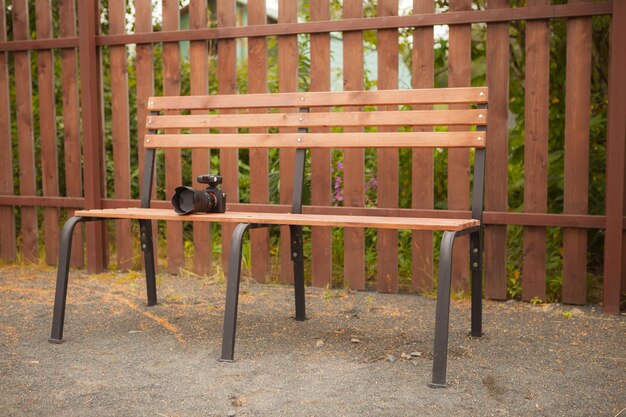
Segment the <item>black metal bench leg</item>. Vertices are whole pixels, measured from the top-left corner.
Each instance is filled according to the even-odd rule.
[[[482,232],[478,231],[470,234],[470,253],[472,277],[471,314],[471,337],[476,338],[482,337],[482,281],[483,277],[482,270],[482,250],[483,246],[482,237]]]
[[[237,225],[232,236],[228,266],[227,288],[225,309],[223,333],[222,350],[220,361],[233,361],[237,320],[238,298],[239,293],[240,279],[243,238],[246,231],[250,228],[250,224],[241,223]]]
[[[451,276],[453,249],[454,239],[456,236],[456,232],[445,231],[442,239],[440,253],[436,310],[435,327],[434,352],[432,379],[428,386],[432,388],[444,388],[446,384],[447,352],[448,346],[449,315],[450,301]]]
[[[74,228],[79,223],[86,221],[84,217],[71,217],[65,224],[62,232],[58,265],[55,297],[51,335],[49,339],[50,343],[61,343],[62,341],[67,291],[72,241]]]
[[[302,321],[306,320],[306,305],[305,294],[304,271],[303,243],[302,238],[302,226],[290,226],[292,259],[294,270],[295,311],[295,319],[298,321]]]
[[[151,220],[140,220],[140,233],[141,247],[144,254],[144,258],[147,293],[147,306],[153,306],[157,304],[157,293],[155,277],[155,270],[154,251],[152,235],[152,224]]]

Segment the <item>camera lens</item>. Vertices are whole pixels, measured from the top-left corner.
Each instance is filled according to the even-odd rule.
[[[177,187],[174,195],[172,198],[172,203],[177,213],[182,214],[191,214],[197,212],[208,212],[215,204],[215,198],[204,191],[196,190],[191,187],[186,187]]]

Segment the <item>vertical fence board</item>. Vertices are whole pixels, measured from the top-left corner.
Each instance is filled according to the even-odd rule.
[[[190,42],[190,95],[203,95],[208,94],[208,48],[207,41],[202,40]],[[212,259],[211,225],[209,223],[195,222],[193,226],[194,256],[194,270],[196,274],[205,275],[211,273]],[[191,0],[189,5],[190,23],[190,29],[196,29],[206,28],[208,23],[207,4],[206,0]],[[192,178],[195,182],[198,175],[207,174],[210,170],[210,151],[206,149],[192,149]],[[202,189],[205,185],[196,182],[194,186]],[[208,129],[198,130],[198,133],[208,133]],[[196,115],[206,113],[205,111],[195,111]]]
[[[549,89],[549,61],[550,33],[548,21],[535,20],[526,22],[526,31],[525,136],[524,165],[524,211],[531,213],[545,213],[547,209],[548,119]],[[522,299],[527,301],[535,297],[545,300],[546,290],[546,227],[524,227],[524,250]],[[548,0],[529,0],[528,6],[549,4]]]
[[[78,79],[77,55],[76,49],[72,48],[60,50],[61,66],[61,86],[63,98],[63,127],[66,194],[69,197],[82,197],[82,175],[79,122]],[[61,37],[76,37],[76,17],[75,2],[71,0],[59,0],[59,28]],[[74,234],[71,257],[71,266],[82,267],[84,263],[84,249],[81,225],[77,225]],[[69,210],[67,215],[72,216],[75,210]]]
[[[377,271],[376,288],[378,292],[385,292],[396,293],[398,289],[398,230],[386,230],[378,229],[377,234]],[[388,208],[398,207],[399,199],[399,158],[398,149],[378,149],[377,153],[378,167],[378,206]],[[398,55],[399,47],[398,29],[378,30],[378,90],[398,89]],[[398,0],[380,0],[378,7],[378,16],[392,16],[398,14]],[[391,106],[379,106],[381,111],[398,109]],[[378,131],[385,132],[397,130],[393,128],[380,127]]]
[[[163,46],[163,92],[164,96],[180,95],[180,54],[178,42],[165,42]],[[184,265],[184,256],[182,226],[182,222],[166,222],[168,272],[177,273]],[[180,150],[169,149],[165,151],[165,181],[166,197],[173,195],[175,188],[182,184],[182,167]],[[178,1],[172,0],[165,0],[163,4],[163,30],[179,30],[179,8]]]
[[[590,18],[568,18],[567,29],[566,104],[565,125],[565,162],[564,185],[564,213],[569,214],[587,214],[588,200],[590,103],[592,22]],[[563,280],[562,299],[563,303],[586,304],[587,240],[587,229],[564,228],[563,233]],[[581,0],[570,0],[571,4]]]
[[[14,53],[16,102],[17,112],[17,130],[18,140],[20,195],[32,196],[36,195],[35,151],[33,133],[31,61],[29,51],[19,51]],[[37,207],[21,207],[21,235],[24,257],[28,261],[37,262],[39,258]],[[25,40],[30,39],[28,3],[24,0],[14,0],[13,5],[13,32],[15,40]]]
[[[344,228],[344,278],[346,287],[358,290],[365,290],[365,238],[364,229],[352,228]],[[359,31],[343,32],[344,90],[362,90],[364,86],[363,32]],[[364,207],[364,151],[360,149],[345,149],[344,154],[344,205],[351,207]],[[343,6],[343,19],[360,18],[364,14],[361,0],[345,0]],[[344,131],[350,131],[354,129],[345,128]]]
[[[56,102],[54,84],[54,66],[52,50],[40,50],[37,54],[40,137],[43,196],[59,196],[59,178],[56,136]],[[55,207],[44,207],[44,232],[45,260],[48,265],[56,265],[58,257],[60,235],[59,222],[59,209]],[[52,38],[52,14],[50,0],[37,0],[35,4],[36,8],[36,29],[37,39]]]
[[[267,93],[267,49],[265,37],[249,37],[248,42],[248,93]],[[250,202],[265,204],[269,203],[269,176],[268,153],[267,149],[250,149],[249,159],[250,169]],[[254,280],[265,281],[269,276],[269,232],[267,227],[250,231],[251,246],[252,250],[251,257],[251,273]],[[248,0],[248,25],[263,25],[267,23],[265,0]],[[250,133],[262,133],[267,129],[251,129]],[[257,110],[262,113],[266,110]]]
[[[448,87],[461,87],[470,86],[471,82],[471,25],[452,25],[449,30],[449,54]],[[448,209],[457,210],[466,210],[470,207],[469,153],[467,149],[448,149]],[[456,240],[454,250],[452,285],[452,290],[456,292],[468,290],[469,274],[468,264],[469,260],[469,240],[466,235]],[[471,0],[450,0],[450,11],[471,10]],[[450,127],[448,131],[456,131],[457,127]],[[463,108],[467,106],[449,106],[453,108]]]
[[[434,31],[432,27],[420,27],[413,30],[412,69],[412,88],[432,88],[434,84]],[[417,148],[412,151],[412,207],[422,209],[432,209],[434,204],[434,154],[432,149],[421,149]],[[412,283],[411,287],[413,291],[428,291],[433,289],[433,233],[428,231],[413,231],[411,243],[412,247]],[[430,0],[413,0],[413,14],[432,13],[434,9],[434,3]],[[427,131],[426,127],[415,127],[414,131]],[[416,107],[416,109],[428,109],[428,106]]]
[[[14,191],[13,174],[12,142],[11,127],[10,94],[8,64],[8,54],[2,51],[0,54],[0,195],[13,195]],[[0,206],[0,259],[8,261],[15,261],[17,254],[16,248],[15,221],[13,207],[9,206]],[[6,27],[5,2],[0,0],[0,41],[6,41]]]
[[[506,211],[508,206],[508,126],[509,66],[509,22],[489,23],[487,29],[487,84],[492,92],[489,101],[489,139],[487,146],[485,184],[485,210],[492,211]],[[507,299],[507,270],[506,266],[507,248],[507,227],[503,225],[486,225],[484,229],[484,293],[486,298],[501,300]],[[508,7],[509,0],[489,0],[488,7],[494,9]]]
[[[626,270],[626,262],[623,256],[624,218],[626,207],[625,197],[626,167],[626,80],[623,73],[626,66],[626,24],[626,2],[616,0],[613,4],[613,12],[611,30],[609,81],[608,90],[609,94],[606,180],[606,229],[604,255],[604,281],[603,312],[607,314],[619,314],[622,295],[626,288],[620,286],[624,283]]]
[[[312,285],[318,287],[324,287],[332,284],[332,229],[323,227],[312,227],[312,246],[311,263]],[[330,189],[331,183],[331,155],[328,149],[312,149],[311,154],[311,197],[313,205],[326,206],[330,205],[331,199]],[[311,34],[311,91],[330,91],[330,34]],[[328,1],[311,2],[310,9],[310,15],[311,21],[326,20],[330,19],[330,9]],[[312,131],[320,133],[329,132],[328,128],[317,128]],[[325,108],[316,111],[330,111]]]
[[[296,92],[298,87],[298,51],[297,36],[292,35],[278,36],[278,75],[280,92]],[[280,204],[292,205],[293,179],[295,167],[295,149],[280,149]],[[290,232],[289,227],[282,226],[280,230],[281,239],[280,244],[280,274],[282,282],[293,283],[293,268],[291,259],[290,240]],[[297,2],[286,0],[279,0],[279,23],[292,23],[297,21]],[[280,132],[293,132],[297,129],[282,128]]]
[[[84,182],[85,208],[90,209],[101,208],[104,194],[104,183],[105,173],[103,161],[102,124],[102,107],[100,86],[98,49],[96,45],[96,36],[99,31],[99,8],[96,2],[81,1],[77,3],[80,25],[79,50],[81,119],[82,117],[84,163]],[[86,226],[87,256],[88,270],[92,273],[101,272],[107,266],[108,258],[106,239],[106,231],[104,222],[89,222]]]
[[[218,44],[218,94],[233,94],[237,92],[236,64],[236,44],[235,39],[219,39]],[[239,199],[238,149],[220,149],[220,172],[224,179],[223,189],[227,194],[229,202],[238,203]],[[217,17],[218,27],[232,27],[236,26],[235,15],[235,0],[217,0]],[[234,226],[225,222],[221,227],[222,239],[222,260],[225,273],[227,267],[231,236]],[[237,130],[221,129],[221,133],[235,133]]]
[[[114,174],[114,188],[115,198],[122,199],[130,199],[130,149],[129,116],[127,65],[126,46],[110,46],[110,62],[111,84],[112,131]],[[127,270],[131,268],[133,253],[131,236],[131,220],[117,220],[115,231],[116,252],[117,264],[118,269]],[[109,34],[125,34],[125,25],[126,7],[125,0],[109,0]]]
[[[145,151],[143,139],[146,133],[146,129],[145,124],[141,122],[145,120],[148,113],[147,106],[149,97],[154,95],[153,44],[136,44],[136,80],[137,136],[137,147],[139,175],[139,184],[143,184]],[[135,0],[135,33],[152,32],[152,5],[150,0]],[[158,253],[158,246],[157,242],[158,234],[158,226],[156,221],[152,221],[153,239],[153,246],[156,253]],[[153,181],[152,191],[151,195],[153,199],[156,197],[156,181]],[[158,256],[154,256],[156,266]],[[142,262],[145,262],[142,256]]]

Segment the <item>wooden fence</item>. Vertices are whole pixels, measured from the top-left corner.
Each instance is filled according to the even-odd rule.
[[[492,299],[507,298],[507,226],[523,226],[522,299],[546,298],[546,230],[556,226],[563,234],[562,301],[582,305],[587,301],[587,236],[590,229],[604,229],[603,308],[606,313],[617,314],[626,288],[625,193],[626,77],[626,16],[626,1],[573,1],[551,6],[549,0],[527,0],[527,7],[511,8],[507,0],[489,0],[485,9],[473,10],[471,0],[449,0],[449,11],[437,14],[432,0],[414,0],[412,13],[398,16],[398,0],[378,0],[376,17],[365,17],[362,0],[343,0],[340,18],[331,18],[330,1],[310,1],[309,21],[298,22],[297,1],[279,0],[277,22],[268,25],[265,0],[247,0],[247,25],[236,24],[236,0],[216,0],[217,11],[209,12],[206,0],[189,1],[189,28],[181,31],[179,1],[162,0],[160,31],[154,31],[152,1],[109,0],[105,20],[101,18],[98,1],[0,0],[0,259],[39,261],[42,241],[47,264],[57,263],[60,223],[75,208],[108,208],[140,205],[132,185],[141,179],[143,151],[140,138],[144,133],[147,100],[150,95],[208,94],[212,85],[219,94],[236,94],[243,79],[249,93],[268,92],[268,77],[277,75],[280,92],[298,91],[302,56],[309,57],[308,88],[313,91],[331,90],[331,33],[342,43],[342,80],[344,90],[364,89],[364,34],[376,33],[377,89],[399,89],[399,34],[402,29],[411,35],[411,81],[413,88],[434,86],[434,25],[449,25],[448,86],[461,87],[471,84],[472,25],[487,24],[486,63],[490,100],[485,223],[485,297]],[[317,149],[312,152],[310,213],[365,213],[434,216],[443,215],[434,205],[435,158],[431,150],[414,150],[410,157],[412,182],[399,183],[399,150],[343,151],[343,204],[335,208],[331,184],[335,170],[332,152]],[[611,40],[607,132],[605,214],[591,216],[588,211],[589,145],[592,16],[612,15]],[[157,186],[163,197],[183,182],[183,167],[190,156],[192,176],[207,172],[212,160],[218,162],[231,208],[265,211],[270,203],[269,161],[278,158],[262,149],[249,154],[249,202],[240,203],[238,151],[230,150],[184,154],[167,150],[161,168],[165,173],[164,183]],[[508,207],[509,107],[509,29],[512,22],[525,21],[525,75],[524,212],[511,212]],[[345,286],[364,290],[368,285],[366,230],[343,230],[343,266],[332,263],[333,229],[312,228],[310,270],[313,286],[330,286],[334,271],[342,267]],[[549,79],[552,71],[566,71],[564,200],[562,213],[548,213]],[[447,157],[455,162],[448,171],[447,210],[443,216],[469,217],[470,153],[452,149]],[[379,230],[375,236],[375,289],[386,292],[398,292],[398,232]],[[88,269],[97,272],[108,266],[108,232],[104,224],[90,223],[77,236],[71,263],[81,267],[86,256]],[[411,291],[433,288],[433,233],[415,232],[411,237]],[[275,254],[268,230],[262,229],[251,232],[251,274],[260,281],[269,278]],[[193,231],[193,269],[199,273],[211,272],[216,226],[196,225]],[[113,236],[117,268],[131,268],[140,253],[131,240],[131,223],[119,220]],[[182,224],[167,224],[163,246],[169,272],[186,266]],[[567,18],[567,68],[550,69],[550,20]],[[285,210],[291,196],[294,153],[282,150],[279,155],[279,202],[268,209]],[[458,244],[453,287],[458,291],[468,288],[467,241]],[[377,208],[366,205],[366,155],[377,159]],[[292,282],[289,252],[281,251],[277,262],[282,280]],[[238,74],[238,39],[247,39],[247,75]],[[181,71],[181,44],[189,40],[189,73]],[[399,189],[411,187],[410,207],[400,208]],[[222,226],[222,259],[228,247],[230,227]],[[127,6],[134,6],[134,32],[128,33]],[[308,37],[309,51],[300,51],[298,36]],[[280,247],[289,247],[288,234],[280,230]],[[277,49],[277,69],[270,68],[271,50]],[[35,13],[35,27],[29,27],[29,14]],[[169,208],[169,202],[160,200],[153,205]],[[113,196],[107,196],[107,184],[113,183]]]

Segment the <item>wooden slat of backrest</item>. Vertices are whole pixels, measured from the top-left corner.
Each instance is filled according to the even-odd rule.
[[[402,147],[449,148],[459,148],[484,147],[486,140],[484,132],[464,131],[466,132],[351,132],[325,134],[321,133],[286,133],[210,134],[176,134],[146,135],[145,140],[145,147],[170,149],[185,148],[214,148],[218,147],[223,149],[242,148],[363,148],[371,147],[386,148]]]
[[[344,230],[344,285],[350,289],[365,290],[365,237],[363,229],[350,229]],[[343,32],[344,91],[363,90],[364,86],[363,37],[363,31]],[[343,173],[344,193],[344,206],[363,207],[365,202],[364,193],[364,151],[360,149],[344,149],[344,169]],[[343,4],[343,19],[361,18],[363,14],[363,6],[361,0],[345,0]],[[359,128],[348,129],[344,131],[359,131]]]
[[[163,96],[178,96],[180,92],[180,54],[178,42],[163,43]],[[183,245],[182,224],[178,222],[168,222],[166,228],[168,269],[169,273],[177,273],[184,265],[184,254]],[[165,181],[166,197],[171,197],[176,187],[182,184],[182,167],[180,150],[168,148],[165,152]],[[165,1],[163,5],[163,30],[179,30],[179,12],[178,1]]]
[[[153,49],[153,45],[149,44],[138,44],[136,47],[136,74],[141,74],[136,78],[137,114],[137,121],[145,120],[148,114],[147,104],[149,99],[154,93]],[[152,32],[152,5],[150,0],[135,0],[135,33]],[[138,184],[143,184],[145,153],[144,143],[143,139],[145,135],[146,131],[145,127],[143,123],[138,123],[137,136],[139,176],[139,180]],[[157,222],[152,221],[153,241],[153,246],[156,255],[158,251],[158,227]],[[156,181],[153,181],[151,194],[155,199],[156,193]],[[155,267],[158,256],[155,257]],[[141,262],[145,262],[144,258]]]
[[[82,197],[82,180],[81,157],[79,122],[78,77],[77,55],[76,49],[72,48],[60,50],[61,64],[61,86],[63,97],[63,134],[66,192],[67,197]],[[59,0],[60,37],[76,37],[76,19],[75,2],[71,0]],[[74,233],[71,257],[71,265],[75,267],[84,267],[84,242],[81,225],[77,225]],[[74,210],[68,210],[68,215],[73,216]]]
[[[500,92],[491,96],[489,103],[490,114],[489,135],[491,140],[488,146],[487,153],[485,180],[485,210],[505,212],[508,207],[508,129],[507,125],[508,115],[509,67],[509,22],[487,24],[487,83],[491,90]],[[484,294],[486,298],[504,300],[507,296],[507,272],[506,268],[507,244],[507,227],[503,225],[485,225],[484,232]],[[508,8],[509,0],[489,0],[488,8]]]
[[[267,93],[267,49],[265,37],[249,37],[248,42],[248,93]],[[250,182],[250,202],[264,204],[269,203],[269,170],[267,149],[249,149]],[[269,278],[269,232],[267,227],[250,231],[251,247],[255,249],[251,250],[251,275],[256,281],[263,282]],[[267,18],[265,0],[248,0],[248,25],[261,25],[266,24]],[[264,128],[250,129],[250,133],[262,133],[268,131]],[[263,108],[255,111],[264,112]]]
[[[547,179],[549,82],[549,42],[550,33],[548,21],[535,20],[526,22],[526,71],[525,94],[525,136],[524,159],[524,211],[531,213],[545,213],[547,209]],[[524,227],[524,258],[522,280],[522,299],[528,301],[534,297],[544,300],[546,293],[546,229],[542,227]],[[528,7],[549,4],[549,0],[528,0]]]
[[[412,154],[412,208],[432,209],[434,204],[434,151],[430,149],[413,149]],[[433,27],[421,27],[415,29],[413,33],[413,41],[412,84],[413,88],[432,88],[434,81],[434,32]],[[412,291],[430,291],[433,287],[433,233],[428,231],[413,231],[412,236]],[[413,14],[433,13],[435,4],[429,0],[413,0]],[[425,131],[428,129],[418,126],[415,131]],[[432,106],[424,106],[428,108],[432,110]]]
[[[208,50],[207,41],[190,41],[190,94],[199,95],[208,93]],[[194,223],[193,228],[194,256],[194,273],[201,275],[207,275],[211,273],[212,259],[211,225],[206,223]],[[210,149],[192,149],[192,179],[196,188],[203,189],[204,185],[196,182],[197,176],[210,173]],[[189,6],[190,29],[199,29],[208,27],[207,10],[207,2],[203,0],[191,0]],[[197,115],[207,114],[202,110],[196,110]],[[206,130],[197,130],[196,133],[206,133]]]
[[[429,126],[438,125],[446,126],[455,125],[485,125],[487,121],[487,110],[467,109],[465,110],[440,110],[396,111],[338,112],[289,113],[251,114],[247,112],[238,114],[224,115],[205,115],[149,116],[146,121],[146,127],[153,129],[176,128],[212,128],[235,127],[336,127],[356,126],[360,127],[371,126],[414,126],[425,125]]]
[[[36,196],[36,188],[35,155],[33,134],[31,68],[30,52],[26,51],[14,52],[15,83],[16,95],[18,147],[19,161],[20,194],[24,196]],[[38,228],[37,209],[33,207],[21,207],[21,234],[24,256],[27,261],[34,262],[39,261]],[[13,28],[14,40],[26,40],[30,38],[28,10],[27,0],[15,0],[12,5],[13,19]]]
[[[218,95],[231,95],[237,92],[236,63],[236,46],[235,39],[219,39],[218,44]],[[224,179],[223,189],[227,194],[229,203],[239,203],[238,150],[220,148],[220,173]],[[218,27],[232,27],[236,26],[235,15],[235,0],[217,0],[217,21]],[[222,262],[225,274],[227,274],[228,259],[230,247],[231,235],[235,226],[224,222],[221,227],[222,253]],[[221,129],[220,133],[235,133],[236,130]],[[225,113],[229,110],[225,110],[220,113]]]
[[[113,157],[114,171],[113,177],[115,198],[130,199],[130,146],[128,88],[126,46],[110,46],[111,95],[112,119],[111,117],[112,129]],[[131,235],[131,223],[127,220],[116,221],[115,234],[117,269],[127,270],[132,268],[133,254]],[[109,33],[114,34],[125,34],[126,0],[109,0]]]
[[[376,288],[378,292],[394,293],[398,292],[398,230],[377,230],[377,267]],[[398,207],[399,181],[399,155],[397,149],[379,148],[377,152],[377,160],[378,166],[377,171],[378,181],[377,196],[378,206],[386,208],[393,207]],[[397,28],[387,30],[379,30],[377,34],[378,40],[378,90],[394,90],[398,88],[398,43],[399,39]],[[380,0],[378,6],[378,16],[390,16],[397,15],[398,9],[398,0]],[[378,130],[384,133],[398,131],[393,127],[382,127]],[[398,107],[386,107],[380,106],[378,111],[394,110]]]
[[[280,93],[289,93],[297,91],[298,85],[298,62],[299,56],[297,36],[293,35],[278,36],[278,76]],[[291,205],[292,201],[295,161],[295,149],[279,149],[280,188],[279,192],[281,204]],[[291,260],[291,254],[290,231],[289,227],[285,226],[280,228],[280,276],[282,281],[290,284],[294,282],[293,273],[293,264]],[[297,19],[297,2],[286,0],[279,0],[279,23],[295,23]],[[281,129],[281,133],[296,132],[296,129]]]
[[[488,98],[488,89],[484,87],[467,87],[462,88],[406,90],[372,91],[319,92],[279,94],[239,95],[235,94],[227,95],[163,97],[151,97],[149,104],[149,110],[218,109],[258,108],[277,107],[309,107],[383,105],[422,104],[448,104],[452,103],[461,104],[486,103]],[[353,36],[359,32],[345,32],[344,41],[353,42]],[[345,51],[347,55],[355,51]]]
[[[565,161],[564,184],[564,213],[569,214],[587,214],[588,200],[589,137],[591,74],[591,50],[592,22],[590,16],[581,18],[570,18],[567,23],[566,111],[565,118]],[[566,228],[563,231],[563,278],[562,301],[569,304],[585,304],[587,300],[586,294],[587,250],[587,230]],[[571,4],[581,0],[570,0]]]
[[[332,228],[313,227],[311,239],[312,244],[311,263],[312,286],[323,287],[332,285]],[[311,153],[311,199],[313,205],[328,206],[331,202],[331,155],[329,150],[323,149],[313,149]],[[330,91],[330,34],[324,33],[322,34],[311,34],[311,91]],[[329,2],[311,2],[310,7],[310,13],[311,21],[330,19],[330,9]],[[313,133],[323,133],[329,130],[324,128],[312,128]],[[323,111],[327,109],[312,109],[314,117],[317,111]]]
[[[471,82],[471,25],[455,25],[450,27],[449,40],[449,54],[448,87],[462,87],[469,86]],[[469,158],[469,152],[465,150],[459,150],[449,149],[448,154],[448,209],[459,210],[466,210],[470,207]],[[455,240],[452,273],[452,292],[465,291],[469,288],[469,271],[468,266],[469,238],[465,236]],[[456,11],[471,10],[471,0],[450,0],[450,11]],[[448,131],[455,131],[456,127],[450,127]],[[467,106],[461,105],[454,108],[463,108]]]
[[[53,54],[51,50],[42,50],[37,52],[40,137],[43,196],[59,196],[57,144],[56,139],[56,103],[54,87],[54,69]],[[58,257],[60,236],[59,223],[59,209],[54,207],[44,207],[44,230],[45,262],[49,265],[57,265]],[[52,14],[50,0],[37,0],[35,4],[36,16],[36,29],[37,39],[48,39],[52,37]]]
[[[8,66],[8,56],[6,52],[0,52],[0,175],[2,179],[0,182],[0,195],[10,195],[14,194],[13,171],[12,144],[11,125],[10,92]],[[8,261],[13,261],[17,258],[15,230],[15,220],[13,207],[8,206],[0,206],[0,259]],[[5,2],[0,0],[0,41],[6,41],[6,29]]]

